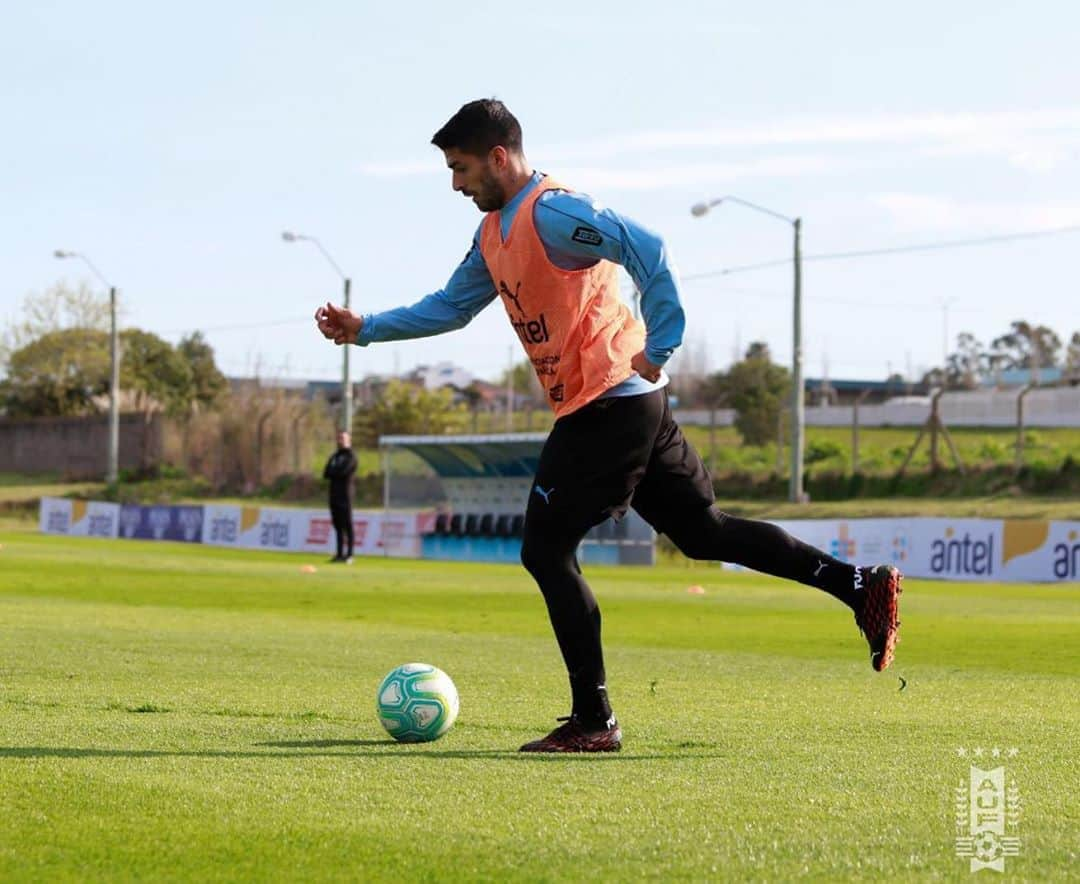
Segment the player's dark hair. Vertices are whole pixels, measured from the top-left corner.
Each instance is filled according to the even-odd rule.
[[[464,104],[433,137],[431,143],[443,150],[454,149],[473,155],[483,157],[494,147],[501,146],[511,153],[520,154],[522,150],[522,138],[521,127],[517,120],[501,101],[494,99],[481,99]]]

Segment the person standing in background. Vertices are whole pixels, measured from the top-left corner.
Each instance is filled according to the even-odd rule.
[[[357,459],[351,448],[351,437],[347,431],[339,431],[337,435],[337,450],[329,457],[322,477],[329,480],[329,507],[336,536],[336,556],[330,561],[351,564],[353,559],[354,545],[354,532],[352,514],[354,490],[354,478],[357,467]]]

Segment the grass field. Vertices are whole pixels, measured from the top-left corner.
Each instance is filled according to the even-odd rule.
[[[163,544],[47,538],[9,521],[0,535],[0,880],[434,880],[817,879],[969,880],[968,862],[954,856],[954,790],[970,770],[957,749],[985,749],[984,769],[1003,763],[1022,793],[1021,855],[1006,861],[1010,879],[1075,880],[1080,859],[1080,701],[1080,589],[1026,585],[970,585],[909,581],[903,600],[904,635],[895,668],[880,676],[870,671],[865,648],[844,608],[816,591],[755,576],[701,568],[591,569],[604,612],[610,689],[626,735],[622,754],[600,757],[522,757],[516,746],[548,730],[566,709],[565,680],[539,595],[519,568],[362,559],[346,570],[310,557]],[[458,725],[438,743],[406,747],[387,741],[373,713],[374,690],[385,671],[410,659],[435,663],[453,675],[463,700]],[[705,595],[686,594],[690,582],[705,585]],[[1019,751],[991,762],[992,748]]]

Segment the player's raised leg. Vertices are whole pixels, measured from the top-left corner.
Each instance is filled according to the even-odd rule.
[[[692,559],[729,562],[820,589],[849,606],[870,647],[872,667],[879,672],[892,662],[900,624],[898,612],[903,576],[891,565],[859,567],[840,560],[796,538],[778,526],[765,522],[739,518],[716,510],[711,480],[696,450],[687,441],[665,405],[662,426],[648,472],[637,487],[632,506],[659,531],[667,535],[682,552]]]

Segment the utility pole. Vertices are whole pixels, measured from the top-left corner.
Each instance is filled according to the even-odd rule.
[[[793,253],[794,275],[793,312],[792,393],[791,406],[791,439],[792,443],[789,500],[793,502],[803,502],[805,498],[803,487],[804,432],[805,416],[803,378],[802,315],[801,218],[791,218],[767,208],[737,197],[729,195],[693,205],[690,211],[693,216],[702,217],[715,207],[727,202],[733,203],[773,217],[792,225],[794,234]]]
[[[350,374],[350,346],[347,342],[343,347],[342,386],[342,430],[351,434],[353,411],[353,393]],[[351,291],[351,279],[347,277],[344,280],[344,306],[347,311],[350,307]]]
[[[119,367],[120,355],[118,335],[117,306],[117,289],[110,284],[85,255],[77,252],[56,249],[53,256],[58,259],[78,258],[85,263],[109,291],[110,327],[110,372],[107,461],[105,476],[106,482],[110,484],[116,483],[118,479],[119,415]]]
[[[514,405],[513,401],[514,391],[514,364],[513,360],[514,348],[511,346],[508,350],[508,365],[506,395],[506,433],[513,433],[513,417]]]
[[[793,223],[794,231],[794,300],[793,311],[793,373],[791,474],[789,489],[789,500],[798,503],[804,500],[803,481],[803,466],[805,411],[803,380],[801,279],[801,218],[795,218]]]
[[[115,287],[110,286],[110,381],[109,404],[108,461],[106,476],[107,483],[112,484],[118,482],[119,415],[118,401],[119,397],[119,364],[120,360],[117,313],[117,293]]]
[[[340,419],[340,429],[351,433],[353,409],[353,399],[350,372],[350,344],[355,342],[348,342],[343,345],[342,374],[342,407]],[[310,236],[289,231],[284,231],[281,235],[284,241],[290,243],[301,241],[309,242],[316,246],[343,281],[344,308],[349,310],[351,298],[351,279],[346,275],[317,238]]]

